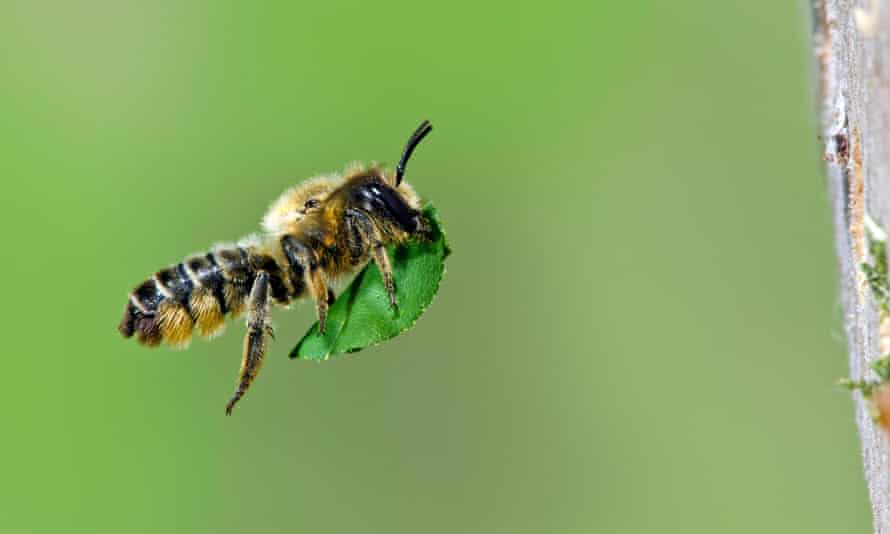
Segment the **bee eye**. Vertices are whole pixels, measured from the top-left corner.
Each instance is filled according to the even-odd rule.
[[[304,207],[306,209],[310,209],[318,207],[320,203],[317,199],[310,199],[305,202]]]

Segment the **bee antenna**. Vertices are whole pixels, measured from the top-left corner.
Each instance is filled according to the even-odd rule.
[[[428,120],[424,120],[411,136],[406,144],[396,169],[395,182],[397,187],[401,183],[405,170],[406,165],[414,150],[420,142],[432,129],[432,125]]]

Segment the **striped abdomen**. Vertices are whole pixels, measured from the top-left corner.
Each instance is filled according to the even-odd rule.
[[[214,336],[223,329],[225,315],[239,316],[246,308],[257,273],[263,272],[268,275],[268,295],[273,303],[284,305],[309,293],[315,299],[320,322],[324,322],[328,304],[333,301],[333,293],[327,289],[323,272],[327,268],[334,272],[344,271],[344,266],[335,266],[319,239],[306,239],[312,246],[293,235],[286,235],[278,239],[250,246],[221,248],[202,256],[192,257],[181,263],[159,271],[132,291],[118,330],[126,337],[136,336],[144,345],[155,346],[162,342],[177,346],[187,345],[195,328],[204,337]],[[358,250],[349,263],[353,267],[361,262],[363,253]]]
[[[163,342],[173,345],[184,346],[190,342],[193,328],[197,328],[200,335],[209,337],[222,331],[226,314],[239,315],[243,310],[255,276],[249,250],[239,247],[216,250],[203,256],[192,257],[177,265],[161,270],[134,289],[130,297],[118,330],[127,338],[136,334],[138,340],[145,345],[154,346]]]

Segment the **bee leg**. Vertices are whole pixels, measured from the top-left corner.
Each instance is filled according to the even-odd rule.
[[[261,368],[270,338],[274,338],[273,330],[269,320],[269,275],[265,272],[259,272],[256,277],[248,301],[247,328],[248,329],[244,345],[244,351],[239,376],[238,387],[226,405],[226,414],[230,416],[234,406],[245,394]]]
[[[398,306],[396,298],[391,264],[385,246],[379,240],[375,240],[372,250],[375,261],[381,273],[387,293],[388,293],[391,308],[395,310]]]
[[[350,237],[348,244],[354,263],[367,257],[368,243],[371,243],[371,253],[381,273],[389,298],[390,304],[393,309],[397,309],[397,304],[391,266],[380,230],[374,224],[367,215],[358,210],[348,209],[346,213],[346,219]]]
[[[412,236],[422,241],[427,241],[425,242],[433,241],[435,236],[431,228],[429,223],[424,215],[421,213],[417,215],[416,224],[417,228],[412,234]]]
[[[306,287],[315,302],[318,318],[320,334],[324,334],[326,327],[326,322],[328,307],[333,301],[333,293],[328,290],[315,252],[293,236],[283,236],[282,241],[282,247],[288,260],[291,264],[292,276],[302,277]]]
[[[311,269],[305,272],[306,284],[315,303],[319,325],[319,333],[323,335],[326,330],[326,322],[329,305],[331,301],[332,292],[327,289],[322,273],[320,269]]]

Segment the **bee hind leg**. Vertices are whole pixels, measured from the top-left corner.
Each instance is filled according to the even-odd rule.
[[[226,405],[226,415],[230,415],[235,405],[246,393],[261,368],[268,345],[269,339],[274,339],[274,334],[269,319],[269,275],[265,272],[259,272],[256,277],[248,301],[247,328],[248,329],[244,344],[244,350],[237,389]]]

